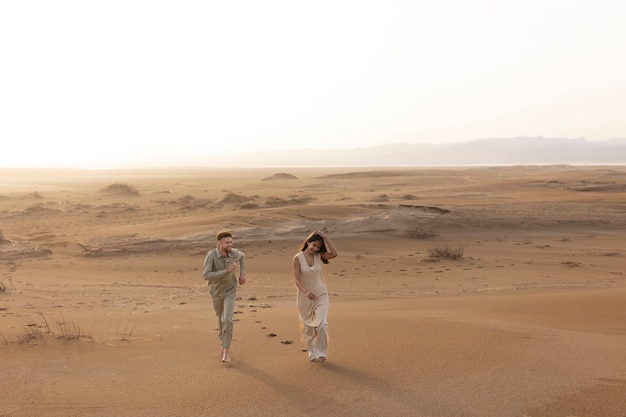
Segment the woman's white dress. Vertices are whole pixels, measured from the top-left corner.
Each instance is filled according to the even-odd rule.
[[[300,252],[295,256],[299,261],[300,269],[301,273],[300,278],[302,285],[316,296],[315,300],[310,300],[305,293],[298,288],[297,293],[297,305],[300,319],[303,325],[302,328],[309,350],[309,359],[314,360],[320,357],[327,357],[327,346],[328,342],[327,323],[327,319],[329,304],[329,297],[325,281],[323,276],[321,254],[315,253],[313,260],[313,266],[309,266],[306,260],[304,253]]]

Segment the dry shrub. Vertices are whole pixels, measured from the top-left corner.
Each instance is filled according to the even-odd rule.
[[[123,183],[114,183],[109,185],[102,190],[103,192],[111,194],[134,195],[136,196],[139,195],[139,191],[129,184]]]
[[[461,246],[454,247],[450,247],[446,245],[447,246],[439,247],[429,248],[427,252],[429,257],[434,258],[440,258],[456,260],[458,259],[462,259],[464,255],[464,248]]]
[[[419,228],[416,228],[412,229],[406,230],[409,237],[416,239],[429,239],[434,238],[438,236],[438,234],[433,231],[429,230],[424,230]]]
[[[438,235],[437,233],[431,230],[427,230],[422,228],[419,224],[415,223],[410,223],[407,228],[406,232],[409,237],[415,239],[429,239],[437,237]]]

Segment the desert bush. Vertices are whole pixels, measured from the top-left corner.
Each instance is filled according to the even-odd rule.
[[[431,230],[427,230],[422,228],[418,223],[412,221],[407,227],[406,231],[407,235],[411,238],[418,239],[429,239],[437,237],[438,235],[437,233]]]
[[[430,258],[439,258],[450,259],[454,260],[463,258],[464,254],[464,248],[461,246],[454,247],[450,247],[446,246],[440,247],[429,248],[427,252]]]
[[[139,195],[139,191],[129,184],[123,183],[113,183],[104,188],[102,191],[107,193],[114,194],[135,195]]]
[[[258,204],[249,202],[250,203],[245,203],[240,206],[241,209],[255,209],[259,207]]]

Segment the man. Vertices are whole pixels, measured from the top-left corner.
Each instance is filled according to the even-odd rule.
[[[233,317],[236,298],[236,290],[238,285],[246,284],[246,271],[245,256],[243,252],[233,248],[232,233],[226,229],[217,233],[217,247],[207,253],[204,261],[203,278],[208,281],[209,289],[217,319],[219,332],[218,336],[221,341],[221,353],[222,361],[226,363],[230,362],[229,351],[233,334]],[[239,278],[235,278],[235,271],[239,265]]]

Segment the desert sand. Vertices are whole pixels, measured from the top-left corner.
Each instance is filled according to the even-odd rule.
[[[626,166],[523,166],[517,167],[396,168],[338,168],[103,170],[0,170],[0,416],[259,416],[598,417],[626,417]],[[329,319],[330,354],[326,363],[309,363],[299,333],[291,261],[304,237],[313,229],[323,229],[334,239],[340,255],[323,269],[331,295]],[[235,246],[247,255],[248,283],[240,287],[230,364],[221,363],[215,320],[201,266],[206,252],[215,247],[215,233],[224,227],[233,230]]]

